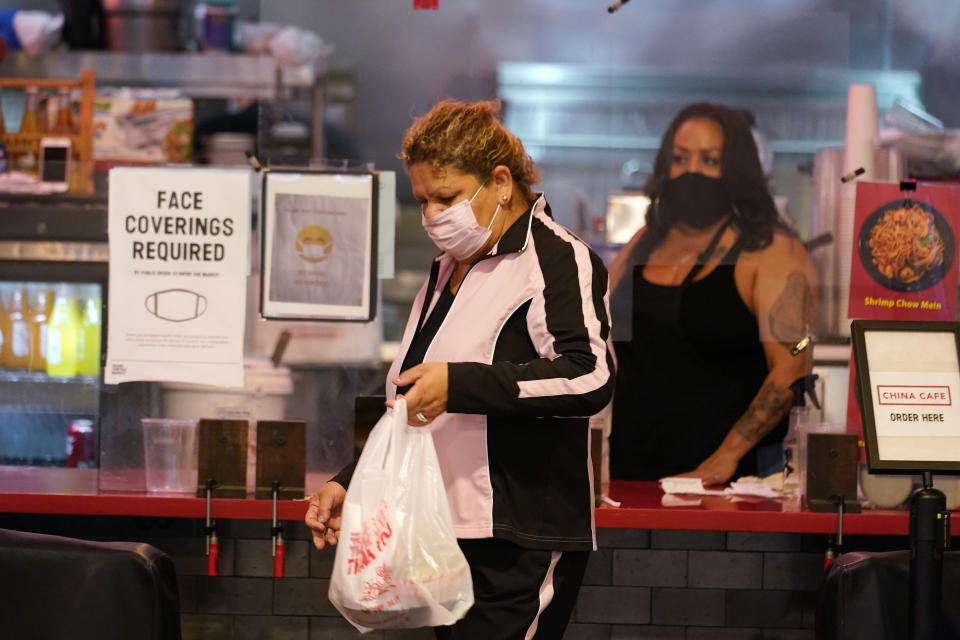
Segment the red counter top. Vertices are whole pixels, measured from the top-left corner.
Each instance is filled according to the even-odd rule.
[[[189,494],[169,493],[147,493],[141,490],[125,492],[98,492],[98,469],[79,469],[0,466],[0,513],[36,513],[89,515],[206,518],[206,500]],[[272,500],[214,498],[211,502],[211,517],[217,519],[272,519]],[[279,500],[277,508],[278,520],[303,520],[308,503],[304,500]],[[307,474],[308,487],[318,487],[333,474]],[[142,472],[130,474],[132,487],[143,486]]]
[[[664,494],[655,482],[615,481],[609,488],[610,499],[621,503],[621,507],[603,506],[595,510],[597,527],[613,528],[751,531],[801,533],[836,533],[837,515],[829,513],[815,513],[803,510],[797,499],[767,499],[720,496],[676,496],[668,498],[665,507]],[[97,469],[61,469],[18,467],[0,467],[0,512],[205,518],[205,500],[184,494],[97,493]],[[909,518],[907,510],[865,510],[858,514],[844,514],[844,534],[908,535]],[[211,517],[221,519],[271,519],[272,503],[268,500],[213,498],[211,506]],[[284,500],[278,502],[278,518],[282,520],[302,520],[307,507],[305,500]],[[329,478],[331,474],[308,474],[307,491],[313,491]],[[952,514],[952,530],[960,536],[960,513]]]
[[[836,533],[838,517],[833,513],[816,513],[804,510],[797,499],[767,499],[746,497],[685,495],[672,497],[677,506],[664,506],[664,494],[656,482],[615,481],[610,484],[609,495],[612,500],[621,503],[621,507],[603,506],[595,510],[597,527],[616,528],[707,530],[754,531],[804,533]],[[843,524],[844,534],[905,535],[909,534],[909,514],[907,510],[884,510],[864,509],[860,514],[845,513]],[[951,518],[952,531],[960,536],[960,514],[954,511]]]

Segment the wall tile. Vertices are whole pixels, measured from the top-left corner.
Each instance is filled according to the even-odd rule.
[[[301,616],[252,616],[245,615],[234,617],[234,640],[308,640],[308,618]]]
[[[284,528],[286,539],[295,540],[311,540],[312,536],[309,529],[302,520],[297,520],[295,521],[284,521]]]
[[[597,543],[599,548],[650,548],[650,531],[646,530],[613,528],[602,528],[597,530]]]
[[[415,629],[384,630],[382,633],[383,640],[435,640],[435,635],[432,628],[417,628]]]
[[[194,576],[178,575],[177,580],[180,608],[181,614],[186,613],[195,613],[197,610],[197,578]]]
[[[687,585],[687,552],[679,550],[613,550],[613,585],[669,587],[683,587]]]
[[[583,580],[583,584],[592,585],[610,585],[612,582],[612,566],[614,550],[601,548],[591,553]]]
[[[273,613],[283,615],[340,616],[328,599],[329,580],[325,579],[291,578],[273,579],[274,587],[273,591],[274,599]]]
[[[715,628],[689,627],[688,626],[686,640],[764,640],[763,631],[759,629],[735,628]]]
[[[749,532],[729,531],[727,535],[727,549],[733,551],[801,551],[803,547],[803,538],[801,534],[776,533],[772,532]]]
[[[244,539],[258,539],[262,540],[270,538],[271,521],[267,520],[254,520],[232,519],[229,522],[229,536],[233,538]]]
[[[802,551],[807,552],[825,553],[829,541],[827,535],[821,534],[802,534]],[[848,544],[850,549],[862,549],[862,547],[845,535],[845,540]],[[909,548],[908,539],[903,537],[905,545],[898,548]],[[864,536],[864,538],[873,538],[877,536]],[[892,549],[899,547],[888,547]]]
[[[823,561],[823,556],[819,554],[783,553],[764,553],[764,566],[763,589],[770,589],[814,591],[819,589],[824,580]]]
[[[747,590],[731,590],[726,592],[726,622],[727,626],[742,627],[801,628],[805,597],[804,592]]]
[[[722,531],[656,530],[652,531],[650,548],[659,549],[680,549],[721,550],[725,548],[726,533]]]
[[[796,630],[778,629],[765,629],[762,636],[763,640],[815,640],[815,634],[812,629]]]
[[[611,634],[611,640],[685,640],[685,632],[683,627],[668,627],[652,625],[614,625]]]
[[[327,545],[321,550],[316,549],[311,541],[308,546],[309,558],[309,573],[310,577],[323,578],[328,578],[331,576],[335,555],[336,547]]]
[[[580,591],[573,618],[578,623],[600,623],[645,624],[650,621],[650,589],[633,587],[583,586]]]
[[[801,627],[804,629],[813,629],[815,625],[816,610],[818,598],[818,593],[814,591],[802,593],[803,603],[803,610]]]
[[[273,577],[273,557],[271,553],[271,540],[265,539],[234,539],[235,553],[235,575],[243,577]]]
[[[231,615],[213,615],[187,614],[181,616],[181,626],[182,640],[233,640],[233,620]]]
[[[272,614],[273,579],[258,578],[214,577],[197,577],[197,609],[203,613]]]
[[[707,589],[681,589],[659,588],[652,591],[652,623],[661,625],[706,626],[723,626],[725,622],[724,615],[724,591]]]
[[[689,562],[688,585],[695,588],[756,589],[762,588],[762,554],[750,552],[708,551],[689,551]]]
[[[563,640],[611,640],[611,625],[598,624],[570,623],[564,633]]]
[[[309,640],[354,640],[361,638],[365,640],[382,640],[382,633],[372,632],[361,636],[354,627],[337,613],[336,617],[309,617]]]
[[[178,575],[186,575],[205,576],[207,572],[207,560],[205,544],[205,538],[202,534],[194,537],[144,540],[170,555],[175,565]],[[218,574],[222,576],[234,576],[234,541],[225,537],[219,539]]]
[[[235,572],[237,576],[268,577],[273,577],[273,566],[272,543],[270,539],[237,539],[235,543]],[[304,541],[285,541],[284,577],[307,577],[309,569],[308,558],[308,543]]]

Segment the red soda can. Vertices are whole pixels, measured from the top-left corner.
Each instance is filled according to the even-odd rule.
[[[92,420],[82,419],[75,419],[70,422],[67,433],[66,466],[76,468],[90,468],[95,467],[96,461],[94,426]]]

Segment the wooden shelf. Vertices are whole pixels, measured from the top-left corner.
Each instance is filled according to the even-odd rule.
[[[45,137],[66,137],[71,140],[72,152],[75,157],[74,168],[69,177],[70,183],[70,191],[74,193],[93,193],[93,104],[95,89],[95,75],[92,69],[84,67],[79,78],[15,77],[0,77],[0,88],[11,88],[24,89],[28,87],[36,87],[40,89],[57,89],[64,88],[81,90],[80,112],[76,125],[76,133],[68,135],[35,132],[19,133],[3,133],[0,138],[7,146],[8,154],[14,154],[28,152],[38,153],[41,139]]]

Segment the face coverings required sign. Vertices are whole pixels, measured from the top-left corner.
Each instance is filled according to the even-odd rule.
[[[106,384],[134,381],[167,381],[234,386],[243,386],[243,347],[245,320],[246,277],[249,251],[250,177],[248,170],[141,168],[125,167],[109,171],[109,239],[110,255]]]

